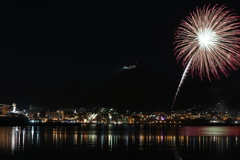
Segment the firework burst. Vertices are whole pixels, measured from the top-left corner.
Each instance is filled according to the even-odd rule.
[[[192,76],[197,75],[202,79],[206,77],[211,81],[212,76],[217,79],[220,79],[220,72],[227,77],[230,70],[237,70],[237,68],[240,64],[239,52],[240,46],[240,38],[238,37],[240,34],[240,28],[239,17],[225,6],[225,5],[220,6],[216,5],[212,7],[209,5],[204,5],[203,8],[196,8],[196,11],[190,13],[190,16],[186,17],[187,21],[183,20],[175,33],[174,41],[175,47],[174,49],[177,62],[182,61],[182,64],[185,69],[183,76],[177,91],[177,93],[188,71]],[[176,98],[175,95],[174,102]]]

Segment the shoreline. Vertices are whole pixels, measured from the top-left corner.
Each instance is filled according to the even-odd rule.
[[[118,124],[106,123],[102,124],[104,123],[0,123],[0,126],[84,126],[94,125],[103,126],[111,125],[118,126],[126,125],[133,126],[138,126],[142,125],[147,126],[240,126],[240,124],[238,123],[198,123],[200,124],[194,123],[190,123],[172,124],[164,124],[156,123],[152,124],[140,123],[133,124],[127,123]]]

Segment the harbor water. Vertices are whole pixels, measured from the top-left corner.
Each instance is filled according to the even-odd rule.
[[[82,125],[62,126],[0,126],[0,154],[1,160],[18,159],[77,159],[132,159],[169,159],[180,160],[209,159],[213,160],[216,159],[221,160],[233,158],[239,154],[240,150],[240,126],[180,126],[148,125],[144,124],[140,125],[120,124],[122,125],[104,124],[80,124]]]

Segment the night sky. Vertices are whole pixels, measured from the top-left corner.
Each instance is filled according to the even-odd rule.
[[[175,63],[172,53],[172,41],[173,33],[177,26],[180,19],[175,22],[171,19],[177,15],[169,12],[162,11],[163,6],[169,6],[169,4],[153,3],[155,2],[144,3],[133,1],[114,2],[106,1],[90,1],[79,3],[75,1],[70,1],[26,2],[16,2],[14,3],[5,1],[1,3],[1,9],[0,14],[1,18],[1,57],[2,61],[0,69],[2,74],[1,85],[16,84],[66,84],[93,79],[118,69],[119,68],[134,63],[136,59],[140,65],[156,71],[167,76],[174,75],[171,70],[179,70],[172,67]],[[167,18],[165,14],[170,15]]]
[[[196,6],[202,6],[205,4],[213,4],[226,5],[229,9],[233,9],[240,16],[239,3],[227,0],[223,1],[196,0],[192,1],[136,1],[131,0],[121,1],[64,1],[60,0],[54,1],[7,1],[0,1],[0,40],[1,57],[0,70],[1,75],[0,86],[19,85],[66,85],[75,83],[92,81],[117,71],[125,65],[130,65],[137,62],[140,67],[153,72],[177,82],[180,81],[183,71],[182,65],[176,62],[173,51],[173,43],[174,33],[182,20],[192,11],[196,9]],[[237,79],[239,72],[232,71],[229,78],[222,77],[222,83],[227,82],[233,84],[238,84],[240,79]],[[188,81],[195,81],[201,85],[201,80],[197,77],[192,78],[188,78]]]

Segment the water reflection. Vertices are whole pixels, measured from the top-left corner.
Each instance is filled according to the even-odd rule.
[[[180,134],[186,136],[240,136],[240,127],[236,126],[182,126],[180,129]]]
[[[25,153],[27,151],[35,149],[59,150],[63,149],[82,150],[107,151],[157,151],[155,152],[169,150],[178,152],[179,156],[186,159],[191,159],[203,156],[223,158],[236,154],[240,143],[240,127],[232,126],[215,126],[209,127],[179,126],[181,127],[173,126],[164,126],[158,125],[154,126],[146,125],[133,126],[129,125],[84,125],[80,126],[23,126],[25,127],[17,126],[0,126],[0,155],[13,155],[17,152]]]
[[[14,154],[14,151],[18,150],[22,150],[24,149],[25,135],[25,130],[20,128],[20,131],[18,127],[1,127],[0,130],[0,153],[8,153],[12,155]]]

